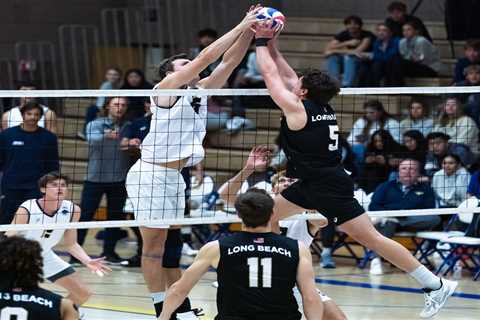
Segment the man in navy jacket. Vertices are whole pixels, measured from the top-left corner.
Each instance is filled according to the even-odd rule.
[[[43,109],[38,103],[33,101],[24,105],[21,109],[23,121],[21,125],[9,128],[0,133],[0,170],[3,171],[2,186],[2,194],[0,220],[0,224],[8,224],[12,221],[14,214],[21,203],[26,200],[41,196],[37,183],[39,178],[49,172],[59,170],[59,159],[57,138],[54,134],[47,130],[38,126],[38,122],[43,114]]]

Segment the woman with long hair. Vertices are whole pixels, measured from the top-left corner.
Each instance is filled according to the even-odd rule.
[[[450,142],[467,145],[473,153],[478,153],[478,146],[479,130],[473,119],[465,115],[464,116],[463,107],[459,98],[455,97],[448,97],[442,107],[438,120],[434,127],[434,132],[441,132],[448,135],[450,138]]]
[[[119,89],[134,90],[145,90],[152,89],[153,85],[146,80],[145,76],[143,71],[139,69],[130,69],[125,72],[123,86]],[[128,99],[129,103],[128,108],[126,115],[126,118],[130,120],[144,116],[145,112],[144,106],[144,102],[147,97],[129,97]]]
[[[466,199],[467,195],[467,189],[470,178],[470,174],[463,166],[459,157],[454,154],[447,154],[442,161],[442,169],[434,174],[432,182],[432,188],[434,189],[438,203],[440,207],[456,207]]]
[[[419,100],[413,99],[410,103],[408,108],[409,110],[408,116],[400,122],[400,129],[402,134],[410,130],[416,130],[422,133],[423,136],[427,136],[432,131],[433,127],[433,120],[428,114],[428,109],[425,103]]]
[[[427,141],[420,131],[416,130],[410,130],[403,133],[403,142],[404,150],[402,154],[402,158],[416,159],[420,163],[422,172],[425,164],[425,160],[428,150],[428,146]]]

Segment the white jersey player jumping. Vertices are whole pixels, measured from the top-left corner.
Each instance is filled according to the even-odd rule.
[[[236,175],[221,186],[218,191],[221,198],[229,205],[234,204],[243,183],[254,172],[256,167],[265,167],[268,165],[270,150],[265,146],[259,146],[252,149],[248,157],[242,170]],[[281,233],[288,237],[303,242],[308,249],[313,241],[318,231],[328,223],[327,218],[318,220],[285,220],[279,222]],[[319,291],[320,297],[324,304],[324,320],[339,320],[346,319],[345,315],[331,298]],[[274,175],[271,179],[273,194],[278,194],[297,180],[286,177],[284,170]],[[300,306],[302,300],[297,288],[293,289]]]
[[[104,258],[92,259],[77,242],[77,229],[54,229],[51,230],[8,231],[7,236],[19,235],[31,240],[35,240],[39,242],[42,248],[43,266],[44,277],[55,284],[65,288],[68,292],[67,298],[73,301],[76,306],[80,306],[88,300],[92,293],[78,278],[72,266],[57,255],[52,249],[63,239],[63,243],[70,254],[79,260],[90,270],[101,277],[112,270],[104,264]],[[58,224],[73,222],[78,222],[80,217],[80,208],[72,202],[66,199],[68,191],[67,178],[56,172],[51,172],[39,179],[39,187],[44,196],[39,199],[26,200],[18,209],[11,224],[28,224],[35,225]]]

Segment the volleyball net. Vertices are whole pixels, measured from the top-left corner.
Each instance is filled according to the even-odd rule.
[[[4,109],[1,158],[3,175],[1,216],[13,215],[12,208],[20,206],[38,183],[28,179],[47,167],[57,167],[59,172],[70,179],[68,199],[82,207],[82,214],[91,217],[81,222],[58,221],[50,219],[34,224],[0,225],[0,231],[144,226],[161,227],[180,225],[232,223],[240,221],[231,205],[224,203],[217,190],[244,167],[253,147],[264,145],[269,149],[272,156],[266,163],[255,169],[239,188],[241,193],[251,187],[263,188],[272,193],[271,177],[285,168],[285,159],[280,150],[278,137],[281,113],[271,100],[266,89],[218,89],[214,90],[68,90],[0,91]],[[480,113],[480,87],[407,87],[403,88],[360,88],[344,89],[331,103],[336,112],[338,127],[330,137],[317,137],[333,139],[341,152],[345,168],[351,172],[357,188],[355,196],[368,211],[372,196],[380,184],[389,181],[397,182],[401,191],[402,178],[398,170],[401,160],[408,158],[418,161],[418,182],[427,186],[420,191],[415,191],[415,198],[422,198],[424,190],[432,190],[431,198],[424,199],[426,205],[410,210],[389,210],[395,206],[382,202],[383,208],[368,212],[371,217],[400,217],[416,215],[436,215],[469,214],[480,212],[477,201],[466,201],[469,197],[480,195],[480,178],[475,173],[480,168],[477,163]],[[138,203],[169,201],[154,188],[148,196],[137,199],[127,197],[124,188],[127,173],[140,155],[140,143],[149,129],[150,120],[146,113],[150,107],[150,96],[208,96],[207,133],[203,143],[205,156],[201,166],[193,166],[185,176],[189,185],[186,213],[153,219],[153,212],[144,212],[142,219],[136,219],[133,211]],[[40,103],[44,116],[37,124],[55,132],[58,142],[58,153],[39,136],[38,140],[26,139],[23,131],[5,130],[22,124],[21,112],[12,107],[25,105],[33,101]],[[112,98],[127,98],[126,106],[103,107]],[[319,219],[319,214],[296,215],[290,219]],[[165,134],[175,134],[181,136],[183,132],[172,132],[166,120]],[[199,121],[186,113],[180,121]],[[183,181],[178,183],[178,192],[183,192]],[[447,161],[446,155],[455,155],[452,161]],[[142,183],[156,185],[155,179]],[[148,165],[142,170],[157,170]],[[118,108],[116,112],[109,112],[109,108]],[[56,120],[49,111],[55,111]],[[189,143],[179,139],[178,143]],[[159,207],[151,207],[154,212]]]

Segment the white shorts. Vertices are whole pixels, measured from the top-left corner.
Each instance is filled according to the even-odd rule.
[[[129,198],[132,203],[136,220],[157,220],[183,218],[185,207],[185,193],[186,185],[183,177],[178,170],[168,168],[138,160],[131,168],[128,173],[126,180],[126,187]]]
[[[75,271],[71,265],[62,259],[56,254],[51,250],[43,252],[42,257],[43,255],[43,269],[44,277],[50,281],[54,282],[59,279],[74,273]]]

